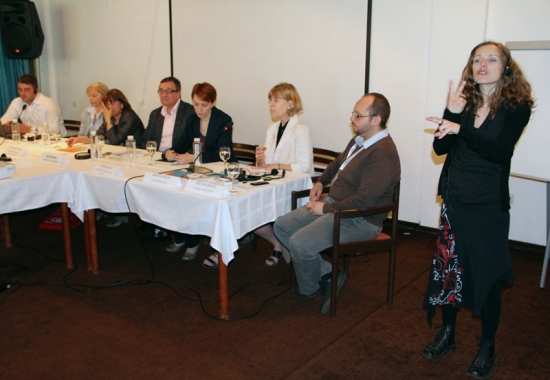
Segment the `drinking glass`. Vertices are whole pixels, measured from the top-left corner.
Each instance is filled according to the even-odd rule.
[[[226,168],[227,170],[227,161],[229,160],[231,153],[231,151],[229,147],[220,147],[219,154],[221,159],[224,163],[224,172]]]
[[[105,139],[103,135],[97,135],[96,137],[98,145],[98,157],[100,158],[104,157],[102,155],[102,150],[105,144]]]
[[[154,160],[153,162],[153,157],[157,149],[157,145],[156,141],[152,140],[146,142],[146,149],[149,154],[150,154],[151,158],[149,165],[155,165]]]
[[[42,125],[42,129],[41,131],[42,135],[43,145],[46,146],[50,144],[50,133],[49,126],[47,122],[44,122]]]
[[[52,131],[52,137],[56,142],[56,146],[55,144],[54,148],[58,148],[59,147],[58,143],[61,137],[61,134],[59,129],[58,128],[54,128]]]
[[[227,164],[227,175],[231,180],[232,182],[232,186],[229,193],[233,194],[237,193],[237,191],[235,187],[235,182],[238,177],[240,173],[240,168],[238,163],[236,162],[232,162]]]

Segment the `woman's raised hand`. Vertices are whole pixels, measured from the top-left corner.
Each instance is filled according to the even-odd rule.
[[[449,90],[447,102],[447,109],[453,113],[461,113],[464,108],[466,104],[466,100],[464,97],[463,92],[466,82],[462,80],[460,84],[457,89],[455,86],[454,80],[451,80],[450,88]]]
[[[110,109],[103,102],[102,106],[102,110],[105,124],[106,123],[110,121],[111,121],[111,116],[112,114]]]

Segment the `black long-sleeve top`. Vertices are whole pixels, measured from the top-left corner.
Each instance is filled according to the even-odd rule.
[[[439,181],[438,192],[443,198],[452,197],[467,203],[480,203],[501,202],[501,209],[506,210],[510,209],[508,179],[510,172],[511,160],[515,146],[530,118],[531,110],[528,104],[520,104],[512,110],[508,104],[504,103],[495,117],[491,121],[491,112],[479,128],[474,128],[475,114],[471,112],[464,112],[460,114],[453,113],[446,109],[443,116],[444,119],[460,124],[460,129],[458,135],[446,135],[443,139],[435,138],[433,144],[434,151],[438,155],[447,154]]]

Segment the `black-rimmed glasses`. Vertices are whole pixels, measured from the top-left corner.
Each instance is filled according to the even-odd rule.
[[[178,90],[173,89],[160,89],[156,92],[158,92],[158,94],[164,94],[162,93],[171,94],[179,91],[176,91]]]

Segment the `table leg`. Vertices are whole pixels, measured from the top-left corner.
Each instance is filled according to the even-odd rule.
[[[84,238],[85,246],[86,266],[88,271],[91,272],[92,270],[92,257],[91,253],[90,232],[90,223],[88,220],[89,216],[89,212],[85,210],[84,215]]]
[[[221,319],[229,319],[228,310],[228,278],[227,267],[222,259],[222,254],[218,252],[218,264],[219,286],[219,311]]]
[[[71,235],[70,216],[70,212],[67,203],[64,202],[60,204],[61,208],[62,223],[62,227],[64,242],[65,257],[66,259],[66,265],[68,269],[72,269],[74,264],[73,263],[73,257]]]
[[[89,252],[91,263],[91,269],[92,273],[97,274],[99,273],[99,263],[97,243],[96,218],[96,213],[95,209],[87,211],[88,216],[86,220],[89,226],[87,231],[89,235],[88,240],[89,238]]]
[[[8,248],[12,247],[13,243],[11,237],[11,231],[9,219],[9,215],[5,214],[7,215],[1,215],[0,218],[1,228],[3,236],[4,242],[5,247]]]

